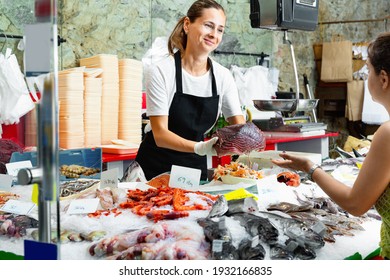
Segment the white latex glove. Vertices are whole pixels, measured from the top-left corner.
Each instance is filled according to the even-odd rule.
[[[218,137],[215,137],[207,141],[202,141],[195,144],[194,148],[194,152],[197,154],[201,156],[208,155],[213,156],[217,155],[216,151],[213,146],[218,141]]]

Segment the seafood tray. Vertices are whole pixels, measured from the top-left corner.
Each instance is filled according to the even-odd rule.
[[[234,184],[243,183],[247,184],[256,185],[257,179],[263,178],[263,174],[260,172],[251,168],[247,165],[239,162],[231,162],[230,164],[226,164],[223,166],[219,165],[214,171],[213,179],[216,180],[220,179],[224,184]]]
[[[75,179],[77,180],[68,181],[64,181],[61,183],[60,190],[60,200],[70,200],[75,199],[86,194],[94,191],[99,188],[100,184],[100,180],[90,179]]]
[[[255,163],[257,166],[256,170],[259,169],[267,168],[271,168],[275,166],[271,161],[273,159],[280,159],[279,155],[282,151],[276,151],[266,150],[268,151],[256,152],[251,152],[248,157],[248,155],[240,155],[236,161],[241,162],[248,165],[250,164],[252,168],[253,167]],[[286,151],[287,153],[292,154],[299,156],[303,156],[308,158],[312,161],[317,164],[321,164],[322,163],[322,159],[321,154],[313,153],[300,152],[290,151]]]
[[[74,180],[75,178],[96,179],[100,179],[101,172],[102,168],[102,152],[101,148],[86,148],[80,149],[59,150],[59,163],[60,181],[65,181]],[[37,152],[23,152],[25,153],[14,152],[11,157],[10,162],[27,161],[31,161],[32,166],[35,167],[37,166]]]
[[[221,176],[221,181],[225,184],[234,185],[240,183],[255,185],[256,185],[257,181],[258,180],[254,179],[240,177],[229,175],[223,175],[225,176]]]

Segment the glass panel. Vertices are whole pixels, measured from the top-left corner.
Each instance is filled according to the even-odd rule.
[[[9,193],[14,196],[5,203],[16,203],[5,209],[5,214],[0,216],[0,223],[7,228],[2,227],[0,237],[5,239],[0,244],[0,250],[14,254],[18,257],[28,259],[59,259],[59,211],[59,189],[58,170],[58,110],[57,77],[58,73],[57,58],[57,33],[56,0],[25,0],[23,1],[4,1],[0,2],[0,8],[4,13],[0,15],[1,38],[4,42],[1,51],[8,48],[15,53],[20,69],[25,75],[19,83],[26,84],[23,89],[2,90],[7,94],[6,100],[12,99],[16,96],[17,103],[12,104],[15,110],[22,112],[18,116],[21,120],[10,120],[17,126],[22,126],[22,132],[26,121],[25,114],[29,115],[36,123],[30,132],[34,133],[36,140],[37,151],[29,154],[35,156],[35,165],[30,159],[31,166],[24,165],[15,170],[13,186]],[[26,144],[24,135],[19,139],[22,145]],[[9,81],[14,79],[8,76],[3,78]],[[6,60],[10,60],[6,54]]]

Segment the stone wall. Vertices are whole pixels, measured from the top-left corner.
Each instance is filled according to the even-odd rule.
[[[60,69],[78,66],[78,59],[100,53],[117,54],[119,58],[130,58],[141,59],[157,37],[168,36],[178,19],[186,12],[192,1],[184,0],[156,0],[142,1],[120,0],[58,0],[58,21],[59,35],[68,41],[59,47],[59,55]],[[249,13],[249,0],[220,0],[219,2],[225,7],[228,19],[226,32],[222,43],[219,49],[222,51],[258,54],[263,53],[270,54],[271,66],[278,68],[280,72],[279,91],[287,90],[291,87],[295,88],[292,64],[288,45],[283,44],[283,32],[250,28]],[[345,38],[355,42],[371,40],[380,32],[386,30],[385,22],[368,22],[364,23],[332,24],[320,25],[315,32],[297,31],[289,32],[289,38],[294,46],[301,87],[303,87],[302,75],[307,74],[313,86],[316,81],[316,76],[312,45],[315,43],[329,40],[335,34],[340,34]],[[319,8],[319,22],[325,22],[339,20],[351,20],[381,18],[388,16],[390,8],[389,0],[365,1],[343,0],[321,0]],[[23,25],[34,21],[33,9],[35,0],[0,0],[0,32],[15,34],[23,34]],[[242,67],[250,67],[257,64],[257,56],[228,55],[218,54],[213,57],[227,67],[233,64]],[[20,58],[21,54],[16,48],[17,41],[13,40],[7,40],[6,46],[14,48]],[[0,46],[4,39],[0,39]]]

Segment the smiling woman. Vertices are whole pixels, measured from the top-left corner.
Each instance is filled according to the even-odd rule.
[[[143,168],[146,178],[150,179],[160,174],[171,170],[172,165],[178,165],[202,170],[201,180],[207,180],[207,166],[206,155],[216,155],[214,145],[219,138],[215,137],[205,142],[203,137],[214,125],[222,112],[229,124],[244,124],[245,120],[241,110],[237,89],[233,77],[229,70],[213,60],[209,56],[220,44],[223,36],[226,20],[225,12],[222,6],[213,0],[198,0],[193,3],[185,16],[178,21],[169,39],[168,46],[170,56],[162,60],[153,66],[146,76],[147,112],[150,122],[145,129],[147,132],[138,152],[136,160]]]

